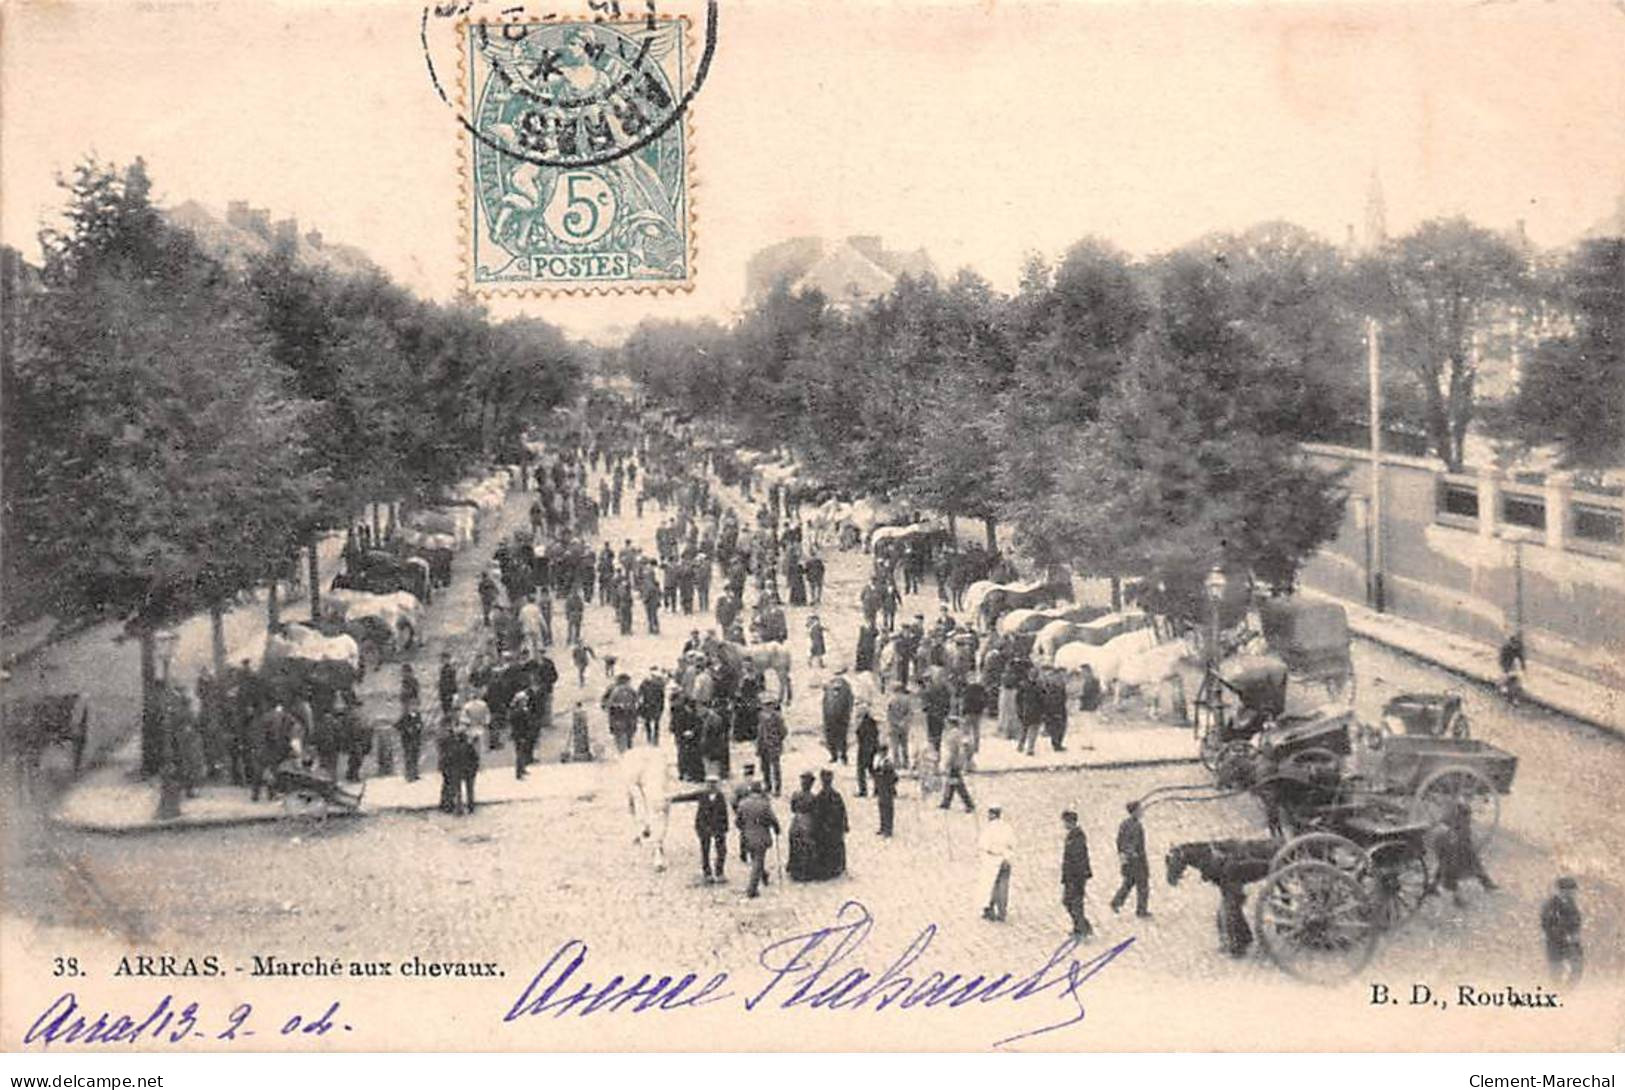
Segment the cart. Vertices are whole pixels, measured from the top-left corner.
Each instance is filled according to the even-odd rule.
[[[1396,733],[1392,726],[1397,724],[1404,735],[1465,739],[1471,736],[1470,722],[1463,709],[1463,699],[1461,693],[1449,691],[1442,693],[1403,693],[1389,700],[1382,710],[1383,733],[1390,735]]]
[[[1438,825],[1454,802],[1465,802],[1471,813],[1475,844],[1481,852],[1492,842],[1498,829],[1501,797],[1510,793],[1519,758],[1489,743],[1471,738],[1398,735],[1384,739],[1376,753],[1376,769],[1370,777],[1379,793],[1408,800],[1409,812],[1414,819]],[[1366,785],[1356,776],[1353,786],[1358,789]]]
[[[303,803],[306,808],[315,807],[319,817],[324,819],[331,812],[354,814],[359,812],[365,792],[365,781],[353,792],[315,767],[307,767],[299,758],[291,758],[277,766],[272,775],[272,790],[283,797],[285,816],[296,815],[295,802]]]
[[[1206,670],[1195,700],[1195,721],[1200,759],[1209,770],[1214,770],[1238,753],[1250,750],[1252,739],[1286,710],[1287,664],[1277,656],[1248,655],[1235,657]]]

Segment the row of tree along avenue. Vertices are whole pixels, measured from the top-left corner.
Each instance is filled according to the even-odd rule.
[[[963,270],[946,283],[903,277],[889,293],[856,308],[833,307],[815,292],[778,288],[735,324],[646,322],[625,345],[621,364],[632,378],[687,413],[722,419],[744,443],[769,449],[789,444],[820,480],[843,492],[893,497],[951,516],[985,520],[990,547],[997,522],[1010,523],[1018,547],[1039,565],[1060,563],[1101,575],[1156,575],[1175,596],[1198,595],[1201,576],[1215,564],[1252,573],[1278,589],[1291,589],[1300,564],[1337,530],[1346,490],[1340,480],[1305,461],[1299,443],[1363,435],[1367,411],[1367,330],[1373,318],[1381,332],[1384,420],[1392,438],[1459,470],[1469,429],[1490,427],[1531,444],[1557,445],[1559,460],[1580,469],[1618,466],[1625,448],[1619,398],[1598,409],[1596,392],[1625,389],[1619,342],[1625,278],[1621,239],[1592,240],[1568,254],[1536,254],[1524,243],[1458,219],[1426,223],[1408,236],[1355,256],[1282,222],[1205,238],[1171,253],[1137,261],[1096,240],[1080,241],[1054,267],[1033,257],[1014,295],[997,294],[977,273]],[[1517,348],[1524,364],[1518,391],[1491,414],[1474,394],[1481,361]]]
[[[125,168],[87,161],[61,182],[68,197],[62,226],[42,232],[43,267],[35,269],[6,253],[4,364],[4,600],[8,623],[50,615],[65,623],[117,618],[142,637],[143,669],[151,704],[155,630],[196,612],[219,614],[239,593],[286,577],[322,532],[347,526],[368,500],[431,497],[481,463],[519,461],[521,425],[571,394],[581,370],[580,350],[539,321],[491,322],[477,309],[420,302],[379,274],[341,275],[303,263],[285,245],[228,265],[153,205],[147,172],[139,160]]]

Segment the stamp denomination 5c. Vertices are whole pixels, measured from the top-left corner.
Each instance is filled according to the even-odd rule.
[[[466,148],[463,164],[466,269],[469,290],[480,294],[687,290],[693,282],[694,243],[689,171],[691,135],[686,108],[696,81],[687,19],[652,17],[619,21],[470,22],[464,25]]]

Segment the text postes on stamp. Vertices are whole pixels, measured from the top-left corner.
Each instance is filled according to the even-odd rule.
[[[689,183],[690,135],[685,108],[693,90],[688,20],[679,17],[592,21],[465,23],[466,154],[463,159],[466,221],[465,256],[469,288],[477,294],[683,290],[692,285],[694,245]]]

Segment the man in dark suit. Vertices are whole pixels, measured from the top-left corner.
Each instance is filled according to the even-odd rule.
[[[659,724],[665,705],[666,681],[659,667],[652,667],[647,677],[640,683],[638,691],[638,709],[643,725],[646,742],[652,745],[659,745]]]
[[[726,836],[729,826],[729,803],[720,788],[719,776],[712,774],[706,776],[705,789],[700,795],[695,820],[695,830],[699,839],[704,879],[708,883],[725,881],[724,870],[726,855]],[[712,864],[713,848],[715,856],[714,871]]]
[[[889,838],[893,835],[894,817],[898,778],[898,772],[889,753],[884,751],[879,754],[873,772],[875,796],[877,800],[879,823],[877,835]]]
[[[1092,877],[1092,873],[1086,836],[1078,824],[1078,816],[1074,809],[1062,811],[1061,819],[1066,830],[1061,867],[1062,901],[1072,920],[1073,936],[1080,939],[1089,937],[1094,929],[1085,916],[1084,903],[1086,882]]]

